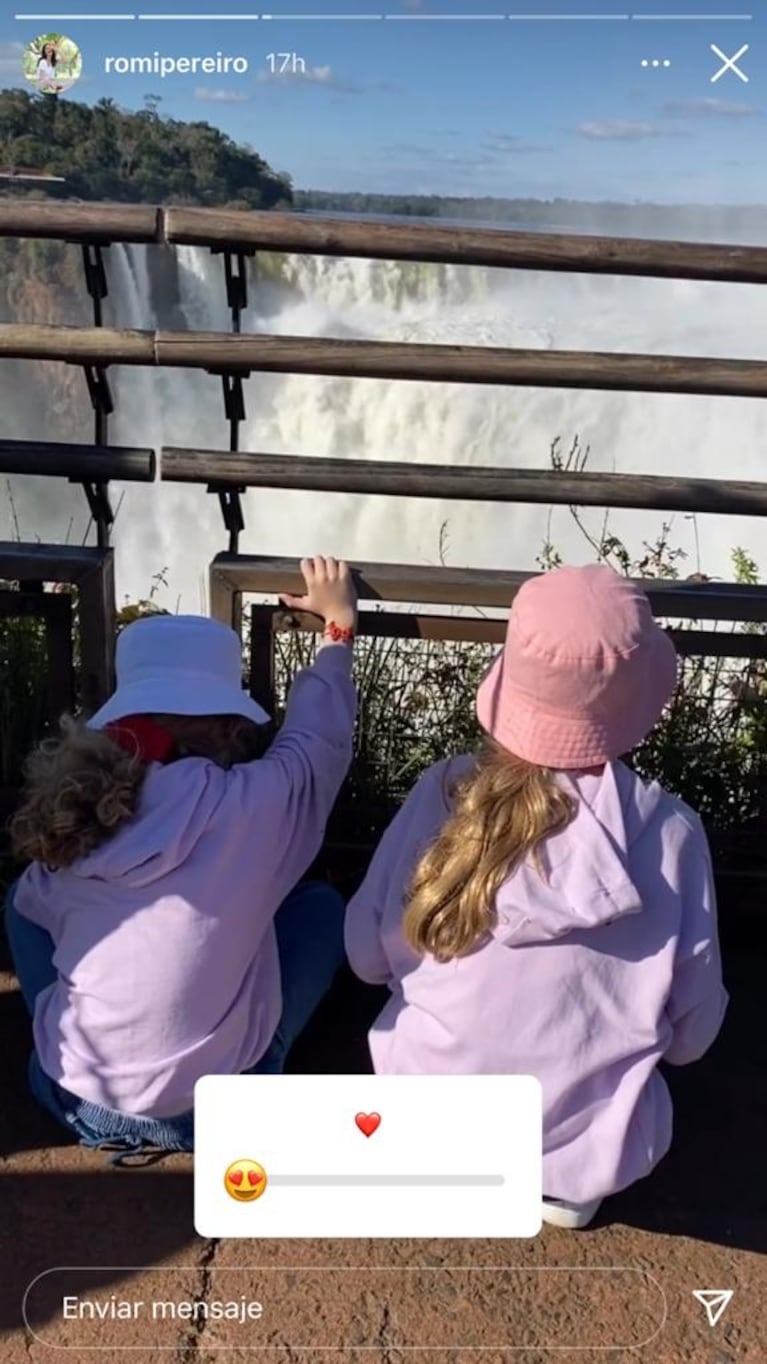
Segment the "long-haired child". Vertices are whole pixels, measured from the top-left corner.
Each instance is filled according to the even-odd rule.
[[[385,834],[346,918],[347,954],[358,977],[390,986],[392,996],[369,1034],[374,1068],[381,1073],[534,1074],[543,1084],[543,1219],[573,1228],[588,1225],[602,1198],[645,1176],[668,1150],[672,1133],[672,1102],[658,1062],[685,1063],[701,1057],[719,1032],[727,1001],[721,977],[712,871],[706,838],[697,815],[655,783],[647,784],[619,759],[646,738],[675,689],[677,670],[674,645],[653,619],[645,594],[604,565],[563,569],[529,580],[513,600],[505,646],[478,691],[477,712],[487,740],[480,755],[449,758],[426,771]]]

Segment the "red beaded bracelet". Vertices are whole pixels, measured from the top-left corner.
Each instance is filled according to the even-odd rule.
[[[334,642],[352,643],[355,637],[355,632],[353,628],[349,627],[340,627],[333,620],[326,623],[324,635]]]

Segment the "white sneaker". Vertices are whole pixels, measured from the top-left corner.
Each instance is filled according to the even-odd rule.
[[[589,1225],[595,1216],[602,1202],[601,1197],[581,1204],[560,1200],[544,1198],[542,1208],[542,1220],[546,1223],[567,1229],[582,1229]]]

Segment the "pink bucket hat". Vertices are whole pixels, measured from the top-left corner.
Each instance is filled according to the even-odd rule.
[[[482,728],[504,748],[533,764],[560,769],[584,768],[617,759],[640,743],[654,726],[677,684],[677,656],[671,639],[654,619],[645,593],[604,564],[583,567],[566,567],[526,580],[513,600],[504,648],[481,683],[477,697],[477,714]]]

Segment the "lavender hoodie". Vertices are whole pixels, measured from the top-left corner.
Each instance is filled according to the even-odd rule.
[[[472,758],[464,757],[437,764],[424,775],[383,837],[361,889],[348,907],[346,947],[353,969],[363,980],[388,984],[393,994],[369,1033],[374,1067],[378,1073],[534,1074],[542,1081],[544,1108],[544,1190],[549,1197],[585,1201],[617,1191],[649,1172],[667,1150],[672,1137],[672,1102],[657,1062],[684,1064],[700,1058],[718,1034],[728,1000],[721,978],[713,882],[707,841],[697,815],[656,784],[646,785],[620,761],[606,766],[602,774],[559,778],[579,798],[577,815],[568,828],[547,840],[542,850],[546,879],[525,863],[504,882],[496,899],[497,925],[484,943],[467,956],[440,965],[431,955],[420,959],[405,943],[401,931],[404,892],[419,854],[438,832],[450,810],[449,783],[470,770]]]
[[[72,867],[50,872],[37,862],[28,867],[14,891],[17,912],[48,930],[54,941],[58,981],[37,997],[34,1019],[35,1047],[47,1075],[80,1097],[129,1114],[166,1117],[191,1109],[195,1080],[207,1073],[238,1073],[254,1065],[266,1050],[282,1012],[280,973],[273,921],[279,905],[317,855],[333,803],[350,763],[356,702],[350,675],[351,649],[341,644],[322,647],[314,666],[298,675],[291,690],[285,723],[264,758],[226,770],[200,757],[148,769],[136,816],[110,840]]]

